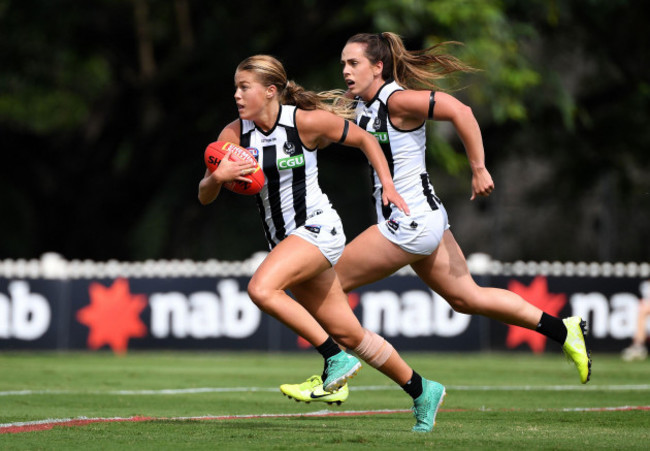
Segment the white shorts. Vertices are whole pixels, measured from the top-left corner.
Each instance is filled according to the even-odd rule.
[[[411,215],[406,215],[397,210],[388,220],[378,223],[379,231],[390,241],[396,244],[403,250],[412,254],[425,255],[429,255],[435,251],[439,245],[445,230],[449,229],[448,218],[447,212],[442,204],[438,204],[438,209],[434,211],[412,212]]]
[[[346,239],[341,220],[337,212],[333,209],[308,218],[304,226],[302,226],[290,233],[303,239],[316,246],[333,266],[335,265],[341,256],[346,243]]]

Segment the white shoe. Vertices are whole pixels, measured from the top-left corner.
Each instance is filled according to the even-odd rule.
[[[635,360],[645,360],[647,357],[647,348],[643,345],[638,344],[634,344],[627,348],[622,351],[622,359],[627,362]]]

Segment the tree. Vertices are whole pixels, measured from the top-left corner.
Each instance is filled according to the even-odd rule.
[[[648,248],[641,243],[648,223],[648,130],[648,69],[644,63],[648,37],[644,30],[641,0],[502,1],[450,0],[395,2],[384,0],[317,2],[312,0],[268,2],[101,0],[93,2],[0,0],[0,136],[5,158],[0,179],[0,199],[9,219],[0,222],[2,257],[36,257],[50,249],[70,258],[110,259],[189,258],[242,259],[265,247],[253,199],[227,194],[214,207],[201,207],[196,200],[196,186],[203,171],[202,152],[225,124],[237,116],[232,99],[232,71],[245,56],[270,52],[284,62],[290,77],[313,91],[342,87],[338,57],[347,37],[361,31],[394,31],[403,36],[410,49],[449,40],[462,41],[465,45],[449,47],[481,72],[449,81],[449,89],[474,109],[484,132],[488,162],[497,180],[496,194],[486,201],[467,203],[469,180],[461,144],[443,124],[433,124],[429,163],[435,185],[452,214],[452,224],[466,251],[487,251],[501,259],[647,259]],[[362,153],[345,148],[331,148],[321,152],[321,180],[352,237],[372,222]],[[608,34],[611,16],[624,24],[628,34]],[[512,167],[527,173],[524,180],[505,171]]]

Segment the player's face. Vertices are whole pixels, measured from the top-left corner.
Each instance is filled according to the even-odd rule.
[[[235,73],[235,86],[236,88],[234,96],[239,115],[241,119],[253,120],[259,116],[266,104],[265,100],[267,88],[257,81],[255,74],[250,71],[239,71]]]
[[[344,48],[341,55],[341,62],[343,70],[343,76],[351,94],[358,96],[365,100],[370,100],[384,81],[381,77],[382,63],[372,64],[365,54],[366,44],[356,43],[348,43]]]

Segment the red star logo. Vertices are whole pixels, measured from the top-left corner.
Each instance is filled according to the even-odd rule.
[[[359,302],[359,293],[348,293],[348,302],[352,310],[353,310],[358,306]],[[300,336],[299,336],[297,340],[297,344],[299,348],[304,349],[311,347],[311,344],[306,340]]]
[[[536,306],[548,314],[553,316],[557,316],[567,302],[565,294],[552,294],[548,292],[548,286],[546,277],[542,276],[538,276],[532,282],[530,286],[526,286],[514,280],[509,283],[508,289],[524,298],[528,302]],[[516,326],[508,325],[509,329],[505,345],[509,348],[514,348],[523,343],[527,343],[533,352],[537,354],[544,352],[547,337],[533,330],[528,329]]]
[[[92,283],[89,288],[91,303],[78,311],[76,317],[79,322],[89,327],[90,331],[88,337],[88,347],[94,350],[98,349],[104,345],[109,345],[114,352],[120,354],[126,353],[129,339],[143,337],[147,334],[147,328],[139,317],[140,312],[147,306],[146,295],[132,295],[129,290],[128,280],[122,279],[116,279],[112,286],[107,288],[98,283]]]

